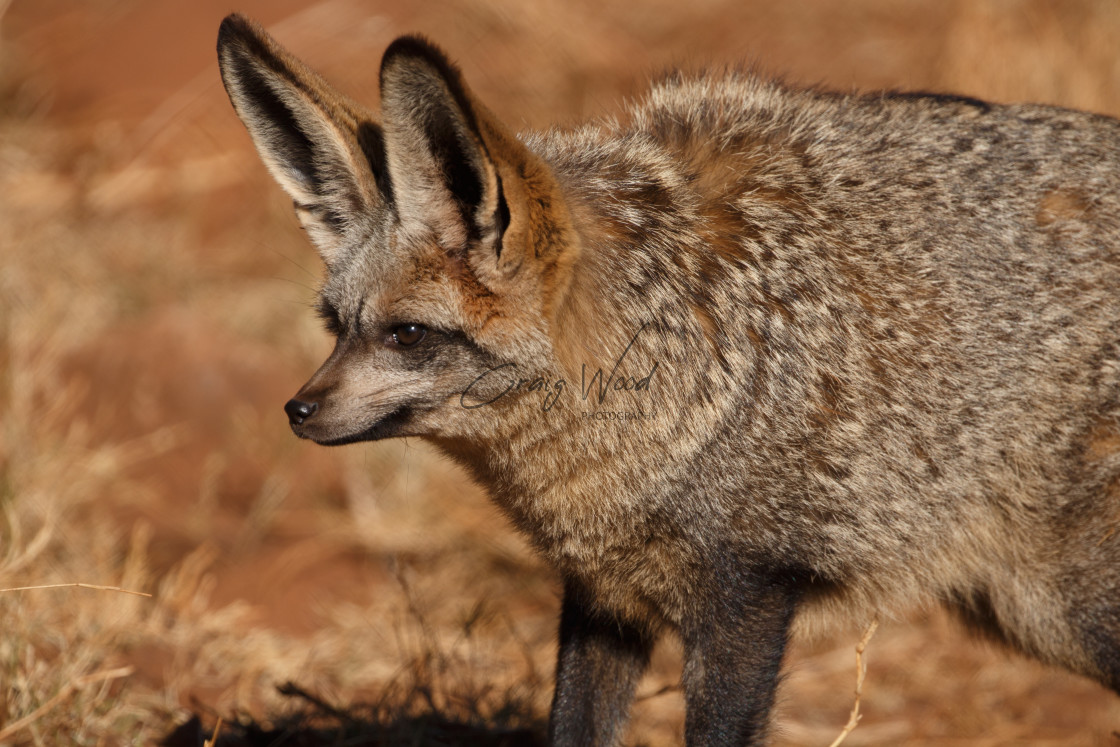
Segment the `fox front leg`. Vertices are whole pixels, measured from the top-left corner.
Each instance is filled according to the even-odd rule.
[[[765,744],[770,711],[773,704],[781,665],[798,596],[797,574],[756,573],[730,566],[722,571],[696,599],[689,616],[682,621],[681,635],[685,651],[684,685],[686,702],[685,742],[691,747],[704,747]]]
[[[648,664],[654,638],[645,631],[600,614],[587,603],[584,595],[576,585],[568,584],[565,588],[559,635],[559,655],[549,731],[550,743],[554,747],[581,747],[619,745],[625,728],[637,683]]]

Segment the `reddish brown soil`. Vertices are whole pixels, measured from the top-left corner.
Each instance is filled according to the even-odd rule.
[[[101,508],[126,530],[139,521],[152,526],[152,574],[158,579],[204,543],[215,547],[213,608],[241,599],[254,607],[256,623],[301,637],[330,624],[320,611],[345,602],[365,606],[399,593],[399,567],[406,566],[440,603],[468,609],[480,599],[521,623],[532,644],[548,648],[556,606],[553,580],[463,476],[433,460],[359,445],[332,452],[291,438],[281,407],[330,348],[307,309],[319,272],[317,260],[257,159],[221,88],[214,57],[215,31],[230,2],[16,0],[0,20],[4,54],[20,77],[5,76],[3,111],[50,134],[19,193],[34,220],[70,222],[101,238],[72,250],[96,258],[119,308],[112,326],[67,357],[63,377],[85,392],[74,418],[106,441],[127,441],[174,425],[172,447],[128,468],[128,491],[107,491]],[[613,113],[622,97],[638,93],[650,75],[671,66],[749,61],[794,80],[840,88],[951,88],[970,95],[1043,99],[1120,113],[1120,93],[1100,95],[1082,79],[1100,80],[1120,92],[1116,61],[1094,56],[1093,28],[1118,28],[1118,12],[1106,3],[1072,2],[1061,13],[1044,3],[763,1],[517,3],[512,0],[362,3],[357,0],[239,0],[238,9],[272,27],[279,39],[354,97],[374,102],[379,53],[396,34],[419,29],[456,56],[479,95],[509,122],[530,128]],[[871,645],[864,720],[848,744],[1118,744],[1108,733],[1120,729],[1118,699],[1089,683],[1015,660],[966,640],[955,626],[936,616],[886,626]],[[816,646],[798,646],[782,712],[789,742],[827,744],[848,717],[858,630]],[[681,722],[679,695],[645,699],[636,707],[637,737],[659,743],[677,738]],[[338,535],[326,521],[347,522],[347,502],[357,493],[385,497],[373,540]],[[158,689],[171,662],[157,646],[131,652],[140,679]],[[661,654],[643,693],[674,682],[678,666],[671,647]],[[221,694],[202,685],[181,695],[211,703]],[[1040,78],[1037,44],[1060,74]],[[394,459],[436,470],[424,476],[401,473]]]

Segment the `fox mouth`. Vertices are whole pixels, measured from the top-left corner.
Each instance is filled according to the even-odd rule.
[[[292,430],[298,437],[312,440],[321,445],[328,446],[339,446],[358,442],[379,440],[407,434],[400,433],[411,421],[412,413],[411,408],[406,405],[402,405],[359,432],[341,436],[336,436],[329,434],[316,434],[310,426],[292,425]]]

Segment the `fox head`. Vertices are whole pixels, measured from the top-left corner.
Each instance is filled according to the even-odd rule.
[[[327,445],[408,435],[461,438],[484,425],[471,406],[501,393],[507,378],[487,375],[504,367],[522,376],[548,369],[555,360],[548,332],[562,302],[578,246],[553,172],[470,94],[458,71],[435,46],[416,36],[399,37],[385,52],[380,67],[381,121],[337,92],[250,21],[233,14],[222,23],[217,44],[221,74],[230,99],[269,171],[293,200],[298,217],[323,258],[328,272],[317,307],[337,342],[330,357],[285,407],[295,434]]]

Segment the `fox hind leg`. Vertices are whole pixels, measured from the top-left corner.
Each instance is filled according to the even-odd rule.
[[[1097,672],[1087,672],[1120,695],[1120,521],[1114,526],[1101,528],[1085,537],[1083,544],[1091,548],[1092,560],[1075,573],[1070,574],[1065,588],[1069,590],[1068,615],[1071,623],[1091,664]]]

